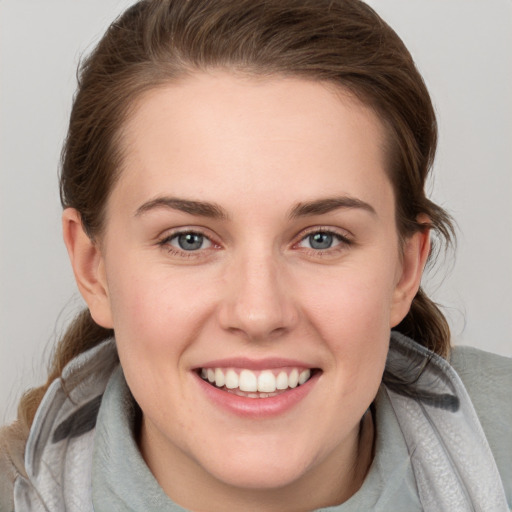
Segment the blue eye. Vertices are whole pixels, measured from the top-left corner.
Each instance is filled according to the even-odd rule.
[[[316,231],[318,232],[313,232],[306,236],[300,241],[299,246],[320,251],[324,250],[328,250],[341,244],[342,242],[347,244],[350,242],[340,235],[332,232],[322,231]]]
[[[332,246],[334,239],[333,235],[329,233],[319,232],[320,233],[315,233],[308,236],[308,240],[311,248],[320,250],[324,250],[329,248]]]
[[[186,232],[182,233],[179,233],[171,237],[168,241],[171,246],[178,248],[184,251],[195,251],[206,248],[211,247],[212,244],[210,240],[202,234],[193,232]]]

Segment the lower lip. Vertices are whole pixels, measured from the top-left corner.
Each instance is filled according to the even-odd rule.
[[[304,399],[309,393],[317,382],[320,372],[316,373],[305,383],[295,388],[291,389],[273,397],[263,398],[251,398],[239,396],[217,388],[207,382],[194,372],[198,384],[209,400],[215,404],[231,413],[244,417],[257,418],[266,418],[283,414],[292,408]]]

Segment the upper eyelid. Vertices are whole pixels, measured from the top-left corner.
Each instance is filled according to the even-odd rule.
[[[320,232],[325,233],[332,234],[338,236],[343,239],[351,240],[353,237],[352,233],[344,229],[324,226],[316,226],[304,229],[297,235],[296,239],[300,241],[312,234]]]
[[[181,227],[177,228],[172,228],[165,230],[159,235],[157,236],[157,240],[160,242],[174,238],[179,235],[191,233],[193,234],[197,234],[209,239],[212,243],[216,243],[214,237],[208,233],[207,233],[205,229],[197,227]]]

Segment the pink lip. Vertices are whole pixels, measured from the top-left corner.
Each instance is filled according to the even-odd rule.
[[[234,358],[221,359],[213,361],[209,361],[202,366],[198,366],[193,369],[208,368],[242,368],[255,371],[259,370],[272,369],[286,367],[311,368],[311,366],[300,361],[284,358],[270,358],[258,360],[238,357]]]
[[[290,389],[276,396],[267,398],[254,398],[242,397],[222,390],[210,384],[201,378],[196,372],[192,372],[199,386],[208,399],[216,405],[233,414],[242,417],[257,419],[262,419],[283,414],[292,408],[306,397],[315,385],[321,372],[315,374],[304,384],[292,389]],[[290,360],[283,366],[290,366]],[[223,360],[223,364],[219,366],[224,366],[225,360]],[[236,360],[230,360],[231,363]],[[247,369],[247,366],[241,366]]]

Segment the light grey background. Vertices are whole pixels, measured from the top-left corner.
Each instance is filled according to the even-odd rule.
[[[394,27],[410,49],[430,89],[440,121],[440,145],[432,184],[433,198],[455,215],[460,231],[456,262],[451,255],[425,283],[450,319],[456,343],[465,343],[512,357],[512,4],[511,0],[373,0],[369,2]],[[117,13],[133,2],[126,0],[0,0],[0,374],[0,424],[13,419],[21,391],[42,381],[51,347],[80,304],[60,232],[60,210],[57,188],[58,161],[75,84],[75,71],[80,55],[91,47]]]

